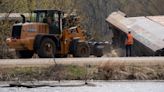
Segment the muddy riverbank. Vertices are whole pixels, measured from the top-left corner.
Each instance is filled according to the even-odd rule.
[[[18,87],[7,87],[8,84],[0,84],[0,91],[3,92],[53,92],[51,91],[56,92],[163,92],[164,88],[164,82],[160,81],[121,81],[123,82],[117,81],[110,81],[106,82],[102,81],[94,81],[88,82],[93,85],[95,86],[86,85],[85,86],[83,81],[67,81],[55,82],[49,81],[47,82],[33,82],[34,85],[51,85],[49,86],[43,86],[34,88]],[[30,84],[28,83],[23,83],[26,84]]]

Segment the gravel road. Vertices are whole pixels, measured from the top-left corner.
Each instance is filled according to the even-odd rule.
[[[161,63],[159,64],[164,63],[164,57],[132,57],[126,58],[126,57],[110,58],[105,58],[101,57],[103,58],[64,58],[48,59],[37,59],[39,58],[35,59],[36,58],[32,59],[0,59],[0,63],[1,67],[33,67],[40,66],[38,67],[44,66],[42,67],[46,66],[50,66],[55,64],[72,65],[99,65],[104,64],[110,62],[129,63],[127,64],[134,63],[150,63],[148,64],[152,63],[156,64]]]

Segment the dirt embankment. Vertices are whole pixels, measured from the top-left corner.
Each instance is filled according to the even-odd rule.
[[[31,68],[33,67],[25,68],[0,68],[0,81],[39,81],[44,80],[48,81],[49,80],[84,80],[86,79],[91,80],[89,79],[98,80],[164,80],[164,64],[162,63],[154,64],[156,63],[146,64],[142,63],[138,64],[134,63],[129,64],[121,63],[113,63],[109,62],[111,63],[107,63],[100,66],[79,66],[67,65],[69,66],[64,65],[60,65],[48,67],[44,67],[40,68],[39,67]]]

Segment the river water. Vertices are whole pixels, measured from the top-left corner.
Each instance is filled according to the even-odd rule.
[[[150,81],[144,82],[126,82],[128,81],[121,82],[110,81],[106,82],[88,82],[95,85],[93,86],[78,86],[70,87],[72,86],[66,87],[60,87],[62,86],[56,87],[47,87],[49,86],[34,88],[30,88],[18,87],[20,88],[16,87],[2,87],[5,85],[2,83],[0,83],[1,87],[0,88],[0,92],[164,92],[164,82],[160,81],[157,82],[153,81],[155,82]],[[71,82],[73,81],[67,81],[65,84],[65,82],[58,84],[61,85],[78,85],[83,83],[84,82],[75,81]],[[48,82],[52,85],[53,82]],[[7,85],[6,83],[5,86]],[[43,81],[42,83],[44,83]],[[47,81],[46,83],[48,83]]]

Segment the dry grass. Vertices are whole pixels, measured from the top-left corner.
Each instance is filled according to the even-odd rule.
[[[164,78],[164,67],[163,63],[159,64],[152,63],[146,64],[148,63],[129,63],[131,64],[123,63],[118,63],[114,62],[116,63],[109,62],[111,63],[107,63],[99,67],[99,72],[98,72],[101,77],[99,77],[100,79],[111,80],[163,80]]]
[[[80,66],[74,66],[70,65],[66,66],[61,65],[48,67],[46,68],[41,68],[37,67],[33,68],[1,68],[0,71],[0,81],[32,81],[47,80],[45,81],[54,80],[83,80],[87,79],[102,80],[164,80],[164,64],[162,63],[148,63],[150,64],[144,63],[126,63],[114,62],[116,63],[111,62],[110,63],[106,63],[98,67],[96,66],[87,67],[87,68],[83,66],[79,67]]]
[[[85,78],[85,69],[82,67],[72,66],[68,66],[59,65],[55,66],[47,67],[42,68],[36,67],[30,67],[22,68],[24,67],[14,68],[0,68],[0,81],[26,81],[47,80],[45,81],[52,80],[76,80],[76,79],[80,80]]]

